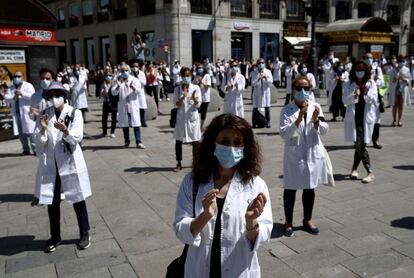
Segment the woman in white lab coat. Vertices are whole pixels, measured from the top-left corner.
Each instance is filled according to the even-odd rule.
[[[398,59],[398,68],[395,69],[396,75],[393,81],[396,83],[395,88],[389,96],[389,102],[392,107],[392,111],[393,121],[392,126],[402,126],[402,122],[401,122],[403,110],[403,106],[407,106],[411,105],[411,85],[410,87],[411,80],[410,71],[406,65],[406,61],[401,55]]]
[[[77,64],[69,78],[70,96],[71,96],[70,101],[71,105],[75,108],[81,110],[85,123],[86,121],[85,113],[88,111],[87,94],[87,87],[88,77],[85,71],[82,71],[79,64]]]
[[[138,79],[141,84],[141,87],[140,92],[138,96],[139,100],[140,114],[141,126],[143,127],[147,127],[147,125],[145,117],[145,111],[147,108],[147,104],[145,91],[144,89],[146,85],[147,81],[145,73],[139,69],[141,68],[138,61],[134,61],[131,66],[131,74]]]
[[[342,120],[345,118],[346,109],[342,100],[343,90],[344,85],[349,79],[349,73],[345,69],[345,65],[341,62],[336,62],[333,66],[333,74],[331,75],[332,79],[329,82],[330,86],[327,90],[331,93],[328,96],[328,103],[329,111],[331,111],[333,115],[332,122],[335,122],[337,117],[341,114]]]
[[[137,149],[145,149],[141,139],[141,132],[140,128],[141,124],[140,113],[140,100],[139,96],[142,92],[141,84],[138,79],[129,74],[129,66],[123,65],[121,68],[121,73],[118,79],[112,87],[112,91],[113,95],[119,95],[118,110],[118,126],[122,128],[124,137],[124,147],[128,148],[130,144],[129,127],[133,127]]]
[[[296,58],[293,58],[290,63],[290,65],[287,65],[285,70],[286,84],[286,92],[285,105],[289,104],[291,100],[292,88],[292,82],[298,75],[299,77],[298,67]]]
[[[36,186],[40,188],[39,197],[39,203],[48,205],[51,238],[47,241],[46,252],[53,252],[61,242],[60,227],[60,209],[61,193],[63,193],[67,202],[73,204],[77,217],[79,227],[80,239],[76,247],[81,250],[90,247],[89,224],[88,215],[85,200],[92,195],[88,172],[81,148],[79,144],[82,140],[83,136],[83,120],[81,111],[72,107],[67,103],[68,91],[58,82],[53,82],[48,88],[45,97],[54,105],[44,110],[40,123],[41,129],[36,135],[36,141],[38,148],[38,152],[39,164],[38,171],[40,185]]]
[[[251,83],[253,90],[253,99],[252,126],[255,127],[256,123],[257,113],[259,113],[258,108],[265,108],[265,116],[267,123],[267,128],[270,128],[270,118],[271,96],[271,91],[270,87],[273,82],[273,77],[271,71],[265,67],[265,63],[264,59],[260,58],[256,62],[257,68],[251,73]]]
[[[207,128],[203,135],[199,151],[193,161],[193,170],[184,179],[180,187],[177,198],[175,218],[173,228],[179,240],[189,245],[188,252],[185,263],[185,272],[184,277],[196,277],[200,278],[251,277],[260,278],[261,274],[257,253],[259,246],[270,239],[273,222],[269,192],[265,182],[258,176],[261,172],[261,153],[259,145],[250,125],[246,120],[232,114],[223,114],[216,117]],[[196,197],[193,201],[193,193]]]
[[[193,155],[195,154],[201,137],[200,118],[198,111],[202,100],[201,91],[198,85],[191,84],[192,70],[183,66],[181,73],[181,79],[182,77],[181,85],[176,87],[174,91],[173,102],[177,110],[176,123],[174,131],[174,137],[176,141],[175,146],[175,151],[177,163],[175,171],[179,171],[182,170],[182,143],[192,143]]]
[[[245,87],[246,80],[244,76],[240,74],[240,70],[239,67],[238,62],[233,60],[230,66],[230,73],[224,73],[224,76],[221,88],[224,93],[223,109],[223,113],[230,113],[240,117],[244,118],[244,113],[243,98],[242,93]]]
[[[312,234],[319,234],[319,230],[312,222],[312,215],[315,197],[315,193],[314,189],[320,184],[327,184],[326,163],[324,157],[324,148],[320,136],[326,134],[329,128],[326,122],[321,108],[319,104],[309,100],[311,85],[310,81],[306,77],[302,76],[294,80],[293,84],[294,100],[282,109],[280,119],[280,134],[285,143],[284,150],[283,181],[284,193],[283,197],[285,214],[286,219],[284,229],[286,236],[293,236],[293,213],[296,191],[303,190],[302,199],[304,209],[303,226],[305,230]]]
[[[374,125],[377,121],[378,95],[376,83],[371,77],[369,66],[362,61],[357,61],[354,64],[350,73],[349,82],[345,83],[342,99],[346,107],[346,112],[344,124],[345,141],[349,141],[354,142],[356,147],[354,157],[351,175],[351,179],[357,179],[359,175],[357,169],[361,161],[368,174],[361,182],[368,183],[373,181],[375,176],[371,168],[370,159],[366,146],[371,141]]]

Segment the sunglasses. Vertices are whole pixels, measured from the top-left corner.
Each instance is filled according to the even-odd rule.
[[[302,89],[306,91],[310,91],[311,87],[309,86],[297,86],[295,87],[296,91],[302,91]]]
[[[15,78],[21,78],[23,76],[19,75],[14,75]]]

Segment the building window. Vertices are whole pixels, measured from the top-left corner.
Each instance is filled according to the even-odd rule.
[[[126,19],[127,17],[127,0],[116,0],[116,7],[114,11],[114,18],[115,20],[120,19]]]
[[[358,17],[361,18],[372,17],[372,4],[368,3],[359,3],[358,6]]]
[[[390,25],[399,25],[400,23],[399,6],[397,5],[389,5],[387,8],[387,20]]]
[[[278,46],[279,48],[279,34],[277,33],[260,33],[260,57],[261,57],[266,61],[271,60],[269,61],[274,61],[275,59],[278,55],[279,51]]]
[[[78,26],[79,24],[79,5],[76,3],[72,3],[71,5],[70,3],[70,8],[69,25],[70,27],[74,26]]]
[[[279,0],[260,0],[259,4],[260,6],[260,18],[277,19],[279,19]]]
[[[57,9],[57,27],[60,28],[64,28],[66,27],[65,16],[65,9],[62,7],[61,7]]]
[[[81,63],[80,58],[80,45],[79,40],[71,40],[71,60],[72,64],[79,64]]]
[[[128,62],[128,51],[127,34],[117,34],[115,38],[116,42],[116,51],[117,63],[126,62]]]
[[[156,0],[142,0],[140,1],[139,2],[139,14],[140,16],[151,15],[156,13]]]
[[[112,5],[110,0],[97,0],[98,5],[98,14],[97,12],[98,18],[98,22],[101,22],[106,21],[110,19],[112,9]]]
[[[320,0],[319,2],[318,0],[319,9],[319,13],[317,19],[317,21],[322,22],[328,22],[329,20],[329,5],[328,0]]]
[[[171,0],[164,0],[164,4],[173,4],[173,1]]]
[[[287,1],[287,18],[290,19],[304,20],[305,18],[305,3],[301,0],[291,0]]]
[[[94,42],[93,38],[88,38],[84,40],[85,46],[85,51],[86,63],[87,68],[91,69],[93,68],[95,63],[94,56],[94,51],[95,53],[94,46]]]
[[[212,1],[210,0],[191,0],[191,13],[208,14],[212,14]]]
[[[350,2],[346,1],[337,1],[336,6],[336,20],[340,20],[349,19],[351,18],[351,15]]]
[[[82,8],[83,12],[82,17],[82,23],[83,25],[92,24],[93,22],[93,13],[92,0],[84,0],[82,3]]]
[[[252,17],[252,0],[231,0],[231,16],[238,17]]]

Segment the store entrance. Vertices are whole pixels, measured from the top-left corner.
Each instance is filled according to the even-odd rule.
[[[252,33],[232,32],[231,35],[231,58],[239,60],[239,61],[244,59],[242,58],[247,58],[249,61],[252,57]]]

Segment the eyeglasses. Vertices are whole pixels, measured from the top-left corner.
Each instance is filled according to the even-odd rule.
[[[310,91],[311,87],[309,86],[297,86],[295,87],[296,91],[302,91],[303,88],[305,91]]]
[[[23,76],[19,75],[14,75],[15,78],[21,78]]]

